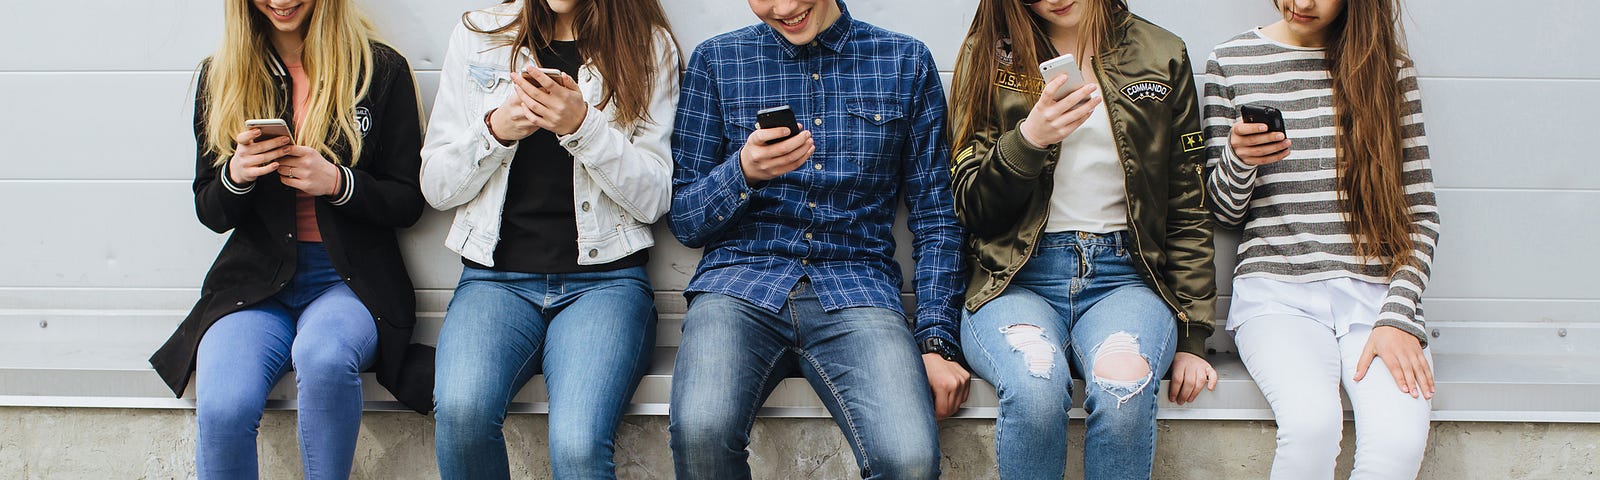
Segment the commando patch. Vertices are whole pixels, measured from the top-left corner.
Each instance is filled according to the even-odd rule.
[[[1170,86],[1160,82],[1151,80],[1143,80],[1128,85],[1122,88],[1122,93],[1130,99],[1136,101],[1151,99],[1159,102],[1165,101],[1172,89]]]
[[[1195,132],[1181,135],[1180,140],[1184,152],[1189,152],[1205,148],[1205,143],[1202,136],[1202,132]]]

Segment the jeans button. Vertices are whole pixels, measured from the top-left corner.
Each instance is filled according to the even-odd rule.
[[[598,255],[598,250],[596,249],[592,249],[588,252],[588,256],[591,258],[596,258]]]
[[[585,212],[589,212],[591,209],[591,203],[586,201],[581,204],[581,210]]]

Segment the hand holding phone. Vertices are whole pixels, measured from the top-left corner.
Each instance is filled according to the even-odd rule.
[[[1044,148],[1064,141],[1093,114],[1095,107],[1100,103],[1099,86],[1085,82],[1073,54],[1066,54],[1039,64],[1041,75],[1045,80],[1040,97],[1018,131],[1028,143],[1039,148]]]
[[[801,129],[789,105],[760,110],[757,114],[757,129],[748,136],[740,154],[740,165],[748,185],[775,178],[798,168],[808,160],[815,151],[816,147],[810,131]]]
[[[565,73],[558,69],[538,67],[530,67],[530,69],[526,69],[522,71],[522,77],[530,83],[541,88],[549,88],[535,76],[530,70],[536,70],[556,81],[559,82],[561,77],[565,76]]]
[[[1085,81],[1082,76],[1080,68],[1073,54],[1066,54],[1043,62],[1038,66],[1044,82],[1048,84],[1057,77],[1066,75],[1068,80],[1057,89],[1050,93],[1052,99],[1057,100],[1064,98],[1084,85]]]
[[[227,165],[229,179],[235,184],[242,185],[250,184],[259,177],[277,171],[279,159],[287,155],[294,145],[291,133],[286,122],[280,119],[253,119],[246,121],[246,129],[235,136],[236,148]]]
[[[1270,164],[1285,159],[1291,152],[1291,142],[1287,139],[1285,124],[1281,113],[1278,109],[1268,106],[1244,105],[1239,108],[1241,118],[1231,129],[1229,141],[1234,154],[1245,164],[1255,166]]]

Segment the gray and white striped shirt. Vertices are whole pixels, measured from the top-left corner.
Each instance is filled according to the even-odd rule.
[[[1414,232],[1416,267],[1408,266],[1389,277],[1380,259],[1356,256],[1336,185],[1336,130],[1330,74],[1326,69],[1324,50],[1296,47],[1277,42],[1252,29],[1216,47],[1209,60],[1202,100],[1208,151],[1206,187],[1211,209],[1222,225],[1243,228],[1235,277],[1263,277],[1281,281],[1302,283],[1337,278],[1353,278],[1390,287],[1374,326],[1392,325],[1415,335],[1427,344],[1420,298],[1428,280],[1439,231],[1439,222],[1416,73],[1409,65],[1402,68],[1398,80],[1405,99],[1402,108],[1403,182]],[[1242,105],[1268,105],[1282,110],[1292,146],[1290,155],[1280,162],[1254,167],[1244,164],[1229,147],[1229,133]]]

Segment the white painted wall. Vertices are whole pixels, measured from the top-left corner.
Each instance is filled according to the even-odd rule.
[[[192,69],[219,41],[221,2],[85,0],[74,2],[0,1],[0,134],[0,304],[0,320],[39,310],[82,310],[110,315],[188,310],[202,277],[225,237],[208,232],[194,219],[190,190],[194,151],[190,129]],[[1552,0],[1531,8],[1481,0],[1410,0],[1407,25],[1422,82],[1444,226],[1433,282],[1425,301],[1432,322],[1547,322],[1600,324],[1600,256],[1591,242],[1600,235],[1600,176],[1595,167],[1600,101],[1600,34],[1582,19],[1600,18],[1600,2]],[[430,105],[447,36],[462,11],[495,3],[491,1],[365,0],[386,37],[411,59]],[[1267,0],[1133,0],[1133,10],[1185,37],[1199,66],[1215,43],[1275,18]],[[925,40],[947,74],[975,6],[975,0],[853,0],[854,16]],[[448,216],[433,211],[405,235],[408,260],[431,318],[441,310],[460,268],[458,259],[440,246]],[[743,2],[735,0],[663,0],[686,51],[710,35],[754,22]],[[681,290],[698,257],[662,229],[651,272],[658,290]],[[1224,238],[1218,260],[1226,293],[1233,241]]]

